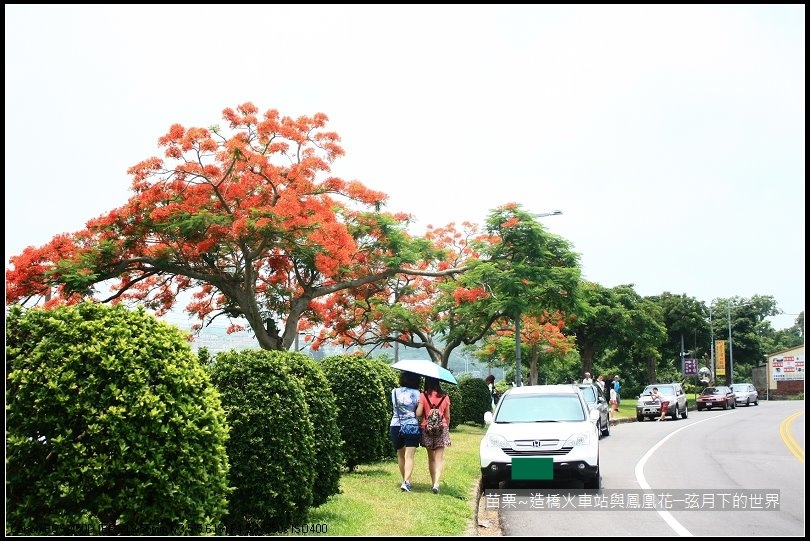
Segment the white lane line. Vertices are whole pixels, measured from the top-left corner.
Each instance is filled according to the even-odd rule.
[[[635,467],[634,472],[638,483],[643,490],[652,490],[644,475],[643,470],[646,463],[657,449],[661,447],[666,441],[681,431],[694,426],[703,422],[718,418],[731,413],[730,412],[697,421],[681,427],[666,436],[649,449],[641,458]],[[657,510],[657,512],[662,518],[675,532],[678,536],[692,536],[694,535],[690,532],[673,517],[669,511],[663,510]],[[673,421],[664,421],[668,423]]]

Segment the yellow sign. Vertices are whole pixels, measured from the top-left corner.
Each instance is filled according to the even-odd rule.
[[[722,376],[726,375],[725,362],[725,346],[726,340],[715,340],[715,351],[716,373],[717,376]]]

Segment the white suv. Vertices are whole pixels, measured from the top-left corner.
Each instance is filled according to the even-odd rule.
[[[570,479],[582,480],[586,489],[599,489],[601,484],[599,464],[599,411],[590,409],[577,385],[540,385],[510,388],[501,398],[494,413],[486,412],[485,417],[488,429],[480,445],[480,457],[483,489],[497,488],[500,481],[551,481]]]
[[[637,421],[642,422],[645,418],[654,419],[660,417],[661,402],[669,402],[666,415],[670,416],[675,420],[688,417],[688,408],[687,397],[680,383],[674,382],[671,383],[660,383],[648,385],[638,398],[636,407]],[[657,388],[660,395],[660,400],[652,400],[651,393],[653,388]]]

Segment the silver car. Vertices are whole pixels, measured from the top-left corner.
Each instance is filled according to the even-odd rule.
[[[754,406],[758,405],[758,394],[756,388],[750,383],[736,383],[730,386],[735,395],[735,401],[737,405],[741,405],[750,406],[753,402]]]
[[[640,422],[647,418],[651,420],[660,417],[661,402],[668,402],[667,412],[664,414],[670,416],[675,420],[688,417],[687,397],[680,383],[673,382],[671,383],[660,383],[648,385],[639,396],[636,407],[637,420]],[[652,389],[657,387],[661,398],[660,402],[651,398]]]
[[[601,437],[609,436],[610,432],[609,409],[604,394],[598,386],[594,384],[583,383],[577,385],[580,389],[590,409],[599,411],[600,416],[596,426],[599,428]]]

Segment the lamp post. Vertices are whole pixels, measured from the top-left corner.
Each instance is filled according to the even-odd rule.
[[[557,215],[561,215],[563,211],[559,210],[554,210],[549,212],[543,213],[534,214],[533,216],[537,218],[545,217],[550,216]]]
[[[712,308],[713,304],[709,304],[709,309],[710,336],[711,365],[711,374],[712,384],[715,377],[715,369],[716,371],[715,362],[715,347],[713,331],[712,322]]]
[[[516,351],[515,355],[516,359],[516,386],[522,386],[521,373],[521,346],[520,327],[521,311],[518,307],[516,311],[515,328],[515,343]]]
[[[729,371],[727,381],[728,379],[728,385],[733,385],[733,346],[732,335],[731,312],[731,301],[727,305],[728,322],[729,338]]]
[[[522,364],[521,357],[521,346],[520,327],[521,311],[518,307],[515,314],[515,345],[516,349],[515,356],[515,368],[516,372],[515,381],[515,385],[519,387],[522,386],[521,365]],[[532,217],[539,218],[550,216],[559,215],[563,214],[561,210],[553,210],[548,212],[533,214]]]

